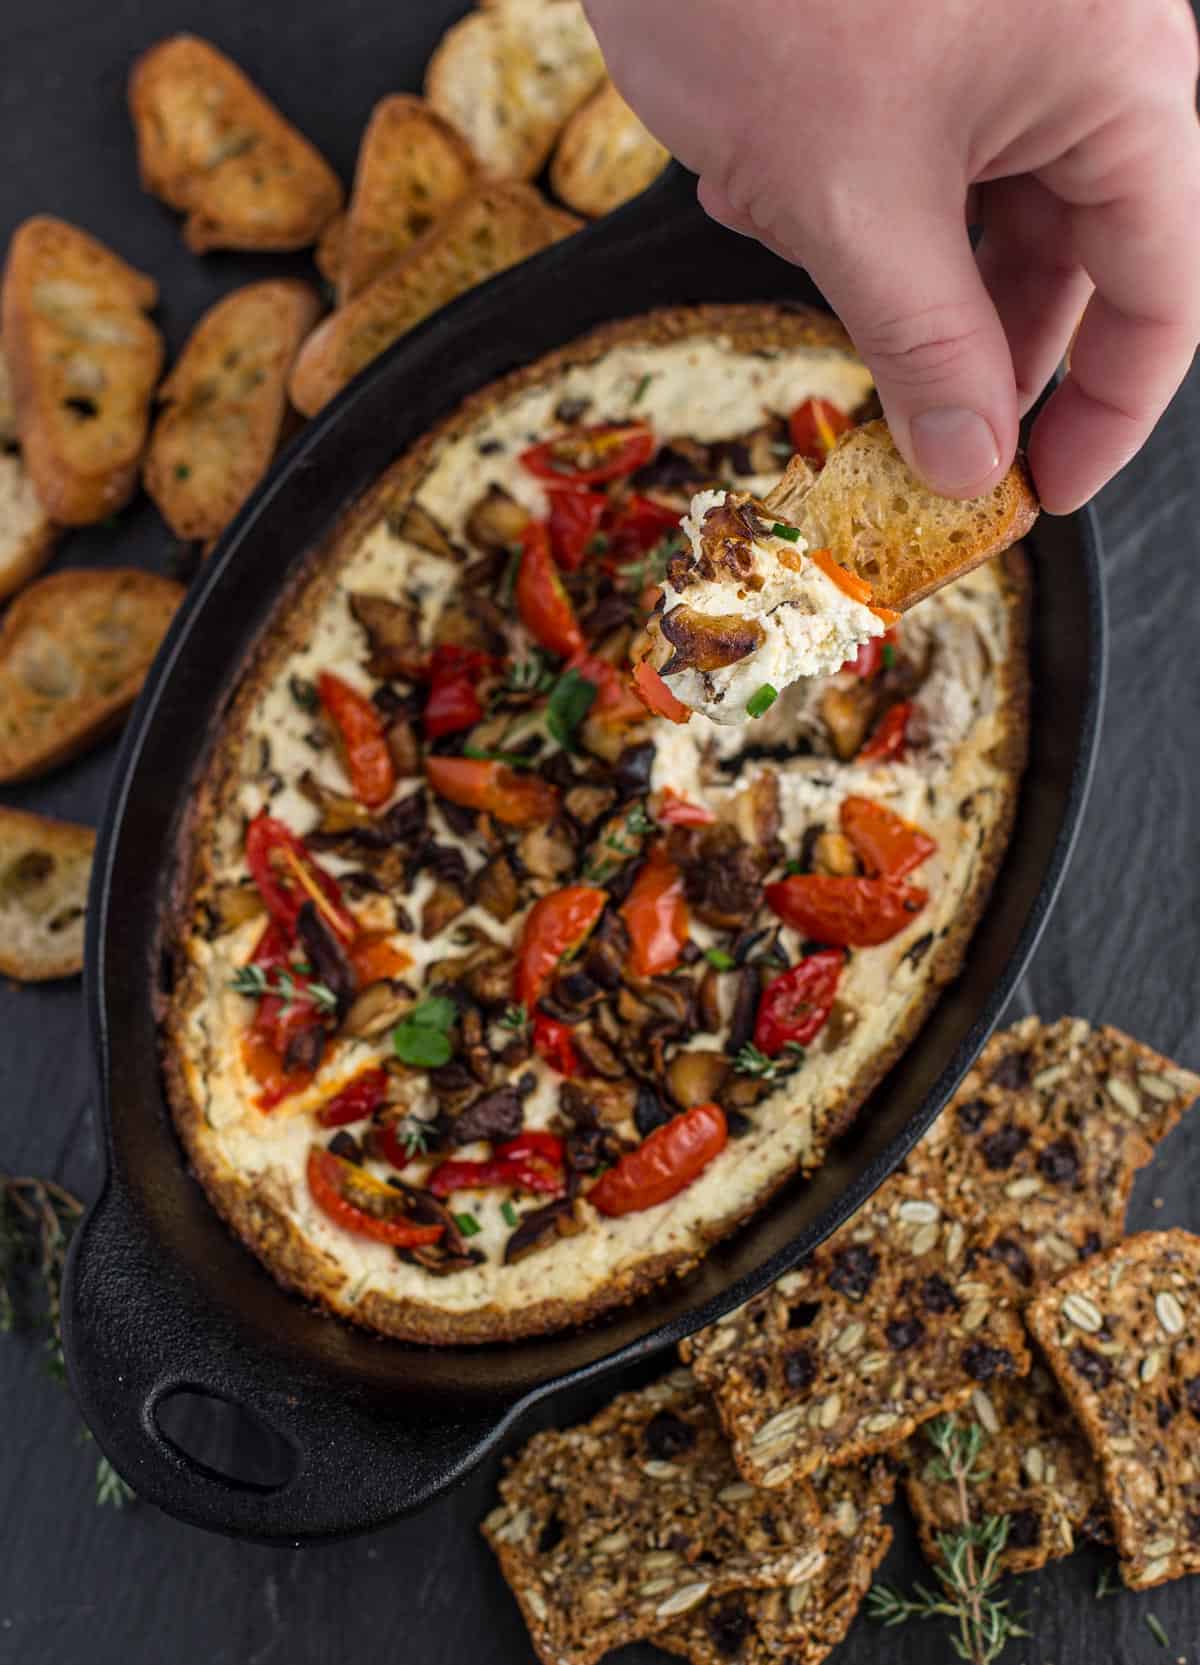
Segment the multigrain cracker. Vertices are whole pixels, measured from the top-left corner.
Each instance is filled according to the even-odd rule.
[[[653,1638],[658,1647],[702,1665],[818,1665],[846,1635],[893,1536],[882,1515],[894,1491],[894,1477],[885,1463],[828,1470],[814,1481],[825,1545],[825,1565],[811,1577],[785,1590],[756,1591],[736,1590],[704,1604]]]
[[[783,1497],[764,1499],[739,1477],[710,1401],[687,1370],[678,1370],[648,1388],[620,1396],[587,1425],[538,1434],[528,1443],[500,1485],[502,1501],[482,1526],[525,1617],[536,1652],[546,1665],[589,1665],[612,1647],[653,1634],[709,1598],[735,1588],[791,1588],[809,1581],[825,1564],[816,1501],[807,1484]]]
[[[1047,1368],[1036,1359],[1027,1377],[977,1386],[958,1415],[981,1428],[980,1477],[970,1488],[973,1519],[1007,1515],[1008,1529],[1002,1564],[1011,1572],[1028,1572],[1071,1553],[1078,1537],[1107,1542],[1111,1536],[1098,1465],[1075,1417]],[[941,1559],[937,1536],[962,1527],[958,1489],[953,1482],[938,1476],[935,1451],[920,1431],[909,1446],[904,1492],[917,1521],[923,1549],[932,1564]]]
[[[1200,1238],[1181,1230],[1136,1235],[1066,1275],[1035,1298],[1026,1313],[1031,1331],[1040,1343],[1099,1460],[1126,1584],[1140,1590],[1200,1570],[1200,1323]]]
[[[1005,1269],[1022,1295],[1121,1237],[1128,1198],[1136,1174],[1200,1090],[1200,1079],[1111,1027],[1094,1028],[1081,1019],[1066,1018],[1048,1026],[1031,1016],[993,1037],[942,1117],[909,1158],[905,1170],[932,1194],[947,1198],[974,1223],[976,1239],[989,1259]]]
[[[714,1395],[741,1474],[753,1484],[770,1488],[788,1485],[823,1466],[860,1460],[896,1446],[927,1419],[962,1405],[979,1385],[1028,1370],[1029,1358],[1021,1325],[1004,1285],[992,1268],[973,1266],[963,1221],[909,1181],[891,1180],[809,1260],[762,1295],[682,1345],[683,1356]]]

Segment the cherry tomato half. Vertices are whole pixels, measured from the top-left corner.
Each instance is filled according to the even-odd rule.
[[[681,873],[661,845],[653,845],[641,865],[629,894],[620,911],[629,933],[631,947],[630,964],[635,975],[643,977],[665,974],[678,966],[682,949],[688,939],[689,919]]]
[[[524,776],[506,765],[495,761],[431,755],[424,760],[429,785],[440,795],[462,806],[486,812],[508,825],[527,825],[550,820],[558,809],[558,795],[553,786],[536,776]]]
[[[725,1114],[715,1103],[697,1104],[651,1132],[637,1148],[623,1156],[586,1195],[595,1208],[608,1217],[640,1211],[666,1201],[688,1186],[726,1145],[728,1135]]]
[[[522,465],[539,479],[560,485],[588,485],[606,482],[631,474],[651,460],[656,449],[656,442],[650,427],[642,422],[574,428],[529,448],[519,455]]]
[[[330,671],[322,671],[316,681],[320,701],[338,731],[342,751],[355,797],[368,808],[378,808],[388,799],[395,787],[395,768],[387,742],[384,720],[371,700]]]
[[[551,980],[564,954],[576,949],[586,938],[598,921],[608,900],[607,892],[587,885],[574,885],[552,892],[535,903],[525,920],[518,953],[514,990],[514,998],[531,1013]]]
[[[789,432],[793,449],[814,464],[821,465],[839,436],[853,426],[849,416],[830,401],[820,398],[808,398],[793,410],[789,419]]]
[[[903,878],[936,852],[937,841],[886,806],[861,796],[853,795],[844,799],[839,812],[840,825],[867,872],[873,876],[896,880]]]
[[[807,1046],[825,1025],[833,1005],[845,957],[839,949],[824,949],[808,956],[797,965],[775,977],[763,990],[756,1017],[754,1045],[769,1057],[776,1057],[788,1043],[802,1047]]]
[[[791,877],[765,886],[765,900],[778,917],[807,937],[833,946],[875,946],[894,938],[922,910],[929,898],[926,891],[901,882],[886,879],[804,875]]]
[[[306,1170],[309,1192],[317,1206],[336,1224],[349,1232],[402,1248],[435,1242],[445,1229],[441,1224],[419,1225],[406,1218],[403,1212],[406,1205],[403,1194],[358,1166],[317,1145],[310,1147]]]

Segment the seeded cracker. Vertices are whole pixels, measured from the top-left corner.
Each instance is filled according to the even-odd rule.
[[[787,1498],[763,1499],[739,1479],[715,1413],[690,1372],[682,1369],[641,1391],[622,1395],[589,1423],[569,1430],[540,1433],[528,1443],[500,1485],[502,1501],[482,1526],[526,1620],[535,1649],[545,1665],[589,1665],[610,1649],[661,1631],[668,1621],[733,1588],[788,1587],[806,1582],[824,1564],[817,1505],[810,1486],[796,1487]]]
[[[1139,1590],[1200,1570],[1200,1330],[1196,1322],[1200,1291],[1200,1237],[1177,1230],[1137,1235],[1067,1275],[1032,1301],[1027,1318],[1100,1461],[1126,1585]]]
[[[1114,1029],[1068,1018],[1047,1026],[1032,1016],[993,1037],[942,1117],[906,1163],[906,1170],[932,1194],[945,1197],[979,1225],[978,1246],[1010,1274],[1020,1297],[1122,1237],[1128,1196],[1136,1174],[1200,1090],[1200,1079]]]
[[[826,1565],[809,1579],[786,1590],[759,1592],[739,1590],[707,1602],[654,1638],[659,1647],[702,1665],[817,1665],[846,1636],[893,1535],[883,1520],[883,1509],[891,1500],[895,1480],[886,1465],[881,1463],[830,1470],[813,1482],[821,1512],[826,1549]]]
[[[971,1485],[972,1517],[1008,1516],[1008,1537],[1001,1564],[1010,1572],[1028,1572],[1073,1552],[1077,1536],[1100,1542],[1112,1541],[1098,1463],[1051,1373],[1036,1359],[1028,1377],[976,1387],[959,1416],[980,1425],[984,1436],[978,1464],[988,1474]],[[917,1521],[924,1552],[932,1564],[941,1558],[936,1534],[961,1528],[957,1486],[935,1476],[934,1450],[920,1431],[909,1446],[905,1491]]]
[[[741,1474],[755,1486],[783,1487],[825,1465],[857,1461],[900,1444],[923,1421],[964,1404],[977,1384],[1025,1372],[1030,1365],[1023,1330],[1003,1281],[989,1267],[971,1269],[965,1225],[910,1181],[894,1178],[802,1266],[754,1301],[682,1345],[683,1355],[715,1397]]]

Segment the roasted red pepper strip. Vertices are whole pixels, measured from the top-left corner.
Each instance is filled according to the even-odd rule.
[[[372,701],[332,672],[322,671],[317,680],[318,695],[324,708],[338,730],[343,754],[355,797],[368,808],[379,808],[394,791],[396,777],[382,716]]]
[[[530,1131],[498,1146],[493,1157],[483,1161],[453,1160],[440,1164],[429,1177],[428,1187],[436,1197],[443,1198],[456,1191],[500,1187],[543,1193],[554,1193],[564,1189],[564,1145],[556,1135]]]
[[[314,1202],[335,1224],[357,1235],[401,1247],[417,1246],[435,1242],[444,1230],[442,1224],[418,1225],[399,1215],[405,1204],[403,1194],[363,1169],[314,1144],[310,1149],[307,1165],[308,1187]]]
[[[489,655],[452,644],[439,644],[433,651],[429,667],[429,693],[424,714],[424,732],[431,739],[474,726],[483,717],[483,705],[478,692],[479,679],[494,663]]]
[[[525,776],[497,761],[430,755],[425,761],[427,779],[435,792],[455,803],[488,813],[508,825],[527,825],[552,819],[558,809],[558,794],[554,787],[536,776]]]
[[[715,813],[705,807],[693,803],[668,786],[664,788],[661,801],[654,818],[661,824],[676,826],[699,826],[713,824],[716,819]]]
[[[514,999],[531,1013],[551,980],[563,956],[580,945],[597,923],[609,898],[604,890],[584,885],[574,885],[552,892],[535,903],[525,920],[518,955],[514,987]]]
[[[885,806],[862,796],[852,795],[843,801],[839,813],[841,829],[849,840],[866,871],[873,876],[894,879],[902,879],[936,852],[936,840]]]
[[[583,565],[608,505],[608,498],[604,493],[574,489],[553,491],[550,495],[549,534],[554,562],[564,571],[574,571]]]
[[[675,697],[657,670],[646,661],[640,661],[633,670],[633,688],[647,709],[676,723],[683,724],[690,720],[692,711]]]
[[[297,917],[305,901],[312,900],[326,921],[345,944],[357,936],[357,924],[345,906],[337,882],[321,868],[300,839],[281,822],[262,812],[251,821],[246,833],[246,858],[252,878],[272,919],[284,930],[289,943],[294,939]]]
[[[569,1026],[539,1012],[534,1015],[532,1033],[534,1050],[556,1071],[566,1077],[574,1076],[578,1071],[578,1060]]]
[[[840,949],[823,949],[806,957],[800,964],[782,973],[767,984],[760,998],[753,1039],[755,1046],[769,1057],[776,1057],[788,1043],[806,1047],[823,1028],[832,1009],[845,957]]]
[[[681,873],[661,845],[655,844],[641,865],[629,894],[620,911],[628,930],[631,944],[630,964],[635,976],[646,977],[667,973],[677,966],[689,933],[689,920]]]
[[[906,747],[907,730],[913,707],[911,701],[902,701],[890,707],[876,727],[872,735],[859,751],[858,756],[859,761],[891,761],[903,759]]]
[[[386,1071],[382,1069],[367,1069],[354,1078],[337,1094],[320,1106],[316,1113],[317,1123],[327,1128],[344,1126],[369,1117],[384,1099],[388,1080]]]
[[[909,884],[885,879],[806,875],[793,877],[765,886],[765,900],[779,918],[808,938],[833,946],[874,946],[887,941],[904,929],[923,908],[928,900],[927,892]]]
[[[830,401],[820,398],[808,398],[792,411],[789,421],[790,440],[794,450],[815,464],[821,465],[839,436],[853,425],[849,416]]]
[[[521,464],[533,475],[552,484],[581,486],[607,482],[632,473],[652,459],[656,448],[655,436],[645,423],[630,423],[574,428],[529,448],[520,454]]]
[[[623,1156],[587,1193],[588,1201],[602,1214],[613,1217],[639,1211],[667,1201],[692,1182],[728,1142],[725,1113],[714,1103],[696,1105],[651,1132],[636,1149]]]
[[[313,1080],[313,1071],[300,1069],[285,1071],[280,1054],[266,1036],[253,1027],[244,1033],[241,1042],[242,1064],[261,1090],[255,1100],[256,1107],[265,1112],[272,1110],[284,1099],[304,1090]]]
[[[603,528],[607,541],[606,562],[620,564],[637,558],[660,542],[663,537],[679,528],[681,517],[679,511],[667,507],[650,498],[633,493],[622,503]]]
[[[567,659],[585,648],[585,639],[552,557],[548,529],[543,522],[529,522],[522,536],[522,553],[514,590],[518,612],[525,627],[541,646]]]

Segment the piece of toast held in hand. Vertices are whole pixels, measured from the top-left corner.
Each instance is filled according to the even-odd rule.
[[[6,363],[0,342],[0,601],[4,601],[37,574],[49,558],[57,541],[58,531],[46,514],[21,459],[17,440],[16,415]]]
[[[131,73],[128,94],[143,187],[186,215],[183,238],[196,253],[215,248],[290,250],[310,246],[343,205],[341,183],[320,154],[231,60],[204,39],[181,33],[161,41],[137,58]]]
[[[13,235],[4,274],[0,321],[11,380],[23,461],[48,517],[61,524],[76,525],[99,521],[122,507],[133,493],[148,427],[150,399],[162,367],[164,342],[145,314],[157,300],[157,285],[82,230],[45,215],[25,221]]]
[[[93,829],[72,823],[0,806],[0,975],[23,981],[40,981],[71,976],[82,969],[86,901],[95,841]]]
[[[0,782],[6,783],[38,776],[89,747],[118,725],[136,696],[185,589],[175,582],[134,569],[69,569],[38,580],[14,599],[0,623]]]
[[[1019,456],[1000,483],[985,497],[963,500],[938,496],[916,476],[898,452],[885,421],[877,418],[847,432],[839,439],[816,474],[801,456],[793,457],[780,483],[764,500],[768,509],[799,529],[809,548],[826,548],[837,563],[871,585],[873,604],[902,611],[1011,546],[1031,529],[1040,509],[1024,460]]]
[[[660,174],[670,159],[669,151],[653,137],[610,81],[606,82],[572,115],[561,136],[551,164],[550,181],[554,193],[575,212],[594,217],[608,213],[640,193]]]
[[[221,533],[266,471],[276,451],[287,414],[287,377],[301,344],[322,310],[314,289],[297,279],[279,279],[248,285],[224,297],[201,318],[160,391],[164,406],[153,431],[144,466],[144,484],[174,533],[182,539],[208,542]]]
[[[541,171],[565,122],[604,77],[604,59],[578,0],[500,0],[486,9],[470,13],[447,32],[426,67],[425,94],[433,108],[464,136],[485,173],[494,178],[532,179]]]
[[[532,187],[515,182],[495,182],[474,189],[453,206],[440,222],[350,301],[322,323],[305,342],[289,379],[291,398],[298,410],[311,417],[382,351],[433,312],[467,290],[575,231],[581,223],[576,217],[550,205]]]
[[[468,145],[458,132],[419,97],[399,93],[382,99],[375,107],[360,144],[354,183],[341,245],[336,280],[339,305],[343,304],[416,242],[474,184],[477,168]]]

